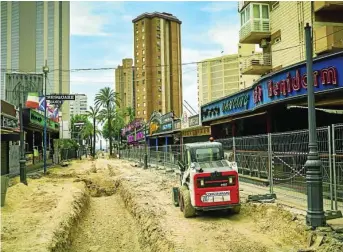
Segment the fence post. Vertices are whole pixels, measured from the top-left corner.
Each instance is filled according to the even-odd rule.
[[[336,154],[335,137],[335,126],[336,125],[332,124],[332,154],[333,172],[333,185],[334,189],[333,194],[334,192],[334,210],[337,210],[338,206],[337,205],[337,185],[336,168]]]
[[[330,178],[329,180],[330,186],[329,184],[330,190],[330,209],[333,210],[333,180],[332,165],[332,158],[331,141],[332,141],[331,136],[331,132],[330,127],[329,125],[327,129],[328,131],[328,142],[329,160],[329,174]]]
[[[268,155],[269,173],[269,184],[270,194],[274,193],[273,192],[273,170],[274,164],[273,160],[272,145],[272,137],[271,133],[268,133]]]
[[[233,135],[232,139],[233,143],[232,142],[233,150],[233,161],[236,162],[236,149],[235,142],[235,138]]]

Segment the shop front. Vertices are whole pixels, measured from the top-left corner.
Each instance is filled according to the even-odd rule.
[[[23,112],[23,123],[25,134],[25,149],[26,155],[27,165],[35,164],[35,163],[43,161],[43,153],[44,131],[44,115],[41,114],[33,109],[25,108]],[[48,118],[47,121],[47,157],[52,159],[53,147],[54,139],[59,139],[59,123],[56,122]]]
[[[212,136],[216,139],[237,136],[255,135],[268,133],[281,132],[303,129],[308,128],[307,105],[307,84],[306,63],[302,62],[263,77],[256,82],[251,88],[247,89],[204,105],[201,108],[201,120],[203,126],[211,126],[211,130]],[[327,111],[343,110],[343,51],[329,55],[315,58],[313,64],[313,71],[314,87],[317,113],[317,126],[320,127],[343,122],[343,117],[338,113],[328,113]]]
[[[19,143],[20,137],[19,132],[19,127],[18,112],[15,107],[15,106],[1,99],[1,158],[0,156],[1,162],[1,176],[8,174],[14,174],[19,172]]]
[[[209,141],[210,135],[211,137],[211,127],[207,126],[201,126],[200,121],[199,115],[196,115],[188,117],[183,117],[185,118],[182,125],[183,127],[181,131],[182,140],[183,144],[198,142],[202,142]]]
[[[162,115],[158,112],[154,112],[151,116],[149,122],[150,120],[149,127],[149,146],[154,147],[158,150],[162,150],[162,148],[167,148],[166,146],[180,145],[180,141],[179,128],[174,133],[174,113],[172,112]]]

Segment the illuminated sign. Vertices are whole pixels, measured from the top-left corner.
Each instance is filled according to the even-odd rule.
[[[301,63],[278,72],[274,74],[270,74],[258,80],[251,88],[201,106],[201,121],[203,122],[221,119],[227,117],[251,111],[252,110],[278,102],[307,96],[307,71],[305,63]],[[313,66],[313,82],[315,94],[331,91],[343,88],[343,52],[339,52],[331,55],[314,59]]]

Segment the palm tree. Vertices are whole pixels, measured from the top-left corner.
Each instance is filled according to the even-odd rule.
[[[95,147],[97,131],[96,128],[96,120],[98,119],[99,115],[99,110],[100,110],[98,106],[95,106],[94,109],[91,105],[89,111],[86,111],[86,115],[93,120],[93,158],[95,158]]]
[[[113,128],[112,123],[112,119],[114,118],[115,114],[115,106],[119,107],[120,106],[119,101],[119,93],[114,92],[110,87],[105,87],[100,90],[98,94],[96,94],[95,99],[95,104],[96,106],[100,106],[103,108],[101,112],[101,115],[102,119],[107,121],[108,125],[109,135],[112,135]],[[109,139],[110,149],[110,156],[112,156],[112,138]]]
[[[128,107],[127,106],[125,115],[129,117],[129,123],[130,123],[134,120],[135,116],[135,113],[134,108],[130,107]]]

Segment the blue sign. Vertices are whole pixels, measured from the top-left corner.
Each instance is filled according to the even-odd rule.
[[[214,120],[254,110],[261,107],[284,101],[306,96],[307,92],[307,81],[306,64],[303,63],[276,73],[268,75],[262,78],[249,89],[221,99],[205,105],[201,107],[201,117],[203,122]],[[313,69],[314,89],[315,93],[327,92],[343,88],[343,53],[338,53],[329,56],[316,59],[313,64]]]
[[[171,131],[172,129],[172,125],[173,127],[172,122],[170,122],[168,123],[162,124],[161,129],[162,132],[167,131]]]

